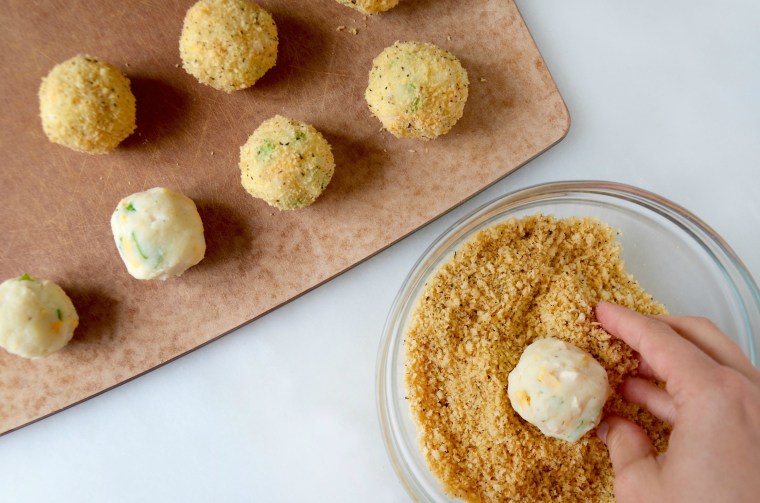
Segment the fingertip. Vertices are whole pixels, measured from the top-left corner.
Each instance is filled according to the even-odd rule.
[[[606,301],[601,301],[596,304],[595,308],[595,312],[597,316],[598,319],[600,314],[600,312],[603,317],[609,309],[612,308],[614,309],[614,304],[611,303]]]
[[[606,444],[607,435],[609,430],[609,424],[604,420],[599,423],[596,429],[596,435],[600,440]]]
[[[620,473],[633,463],[649,459],[654,462],[656,451],[646,433],[635,423],[616,415],[609,415],[603,422],[606,426],[597,430],[597,434],[607,446],[614,471]]]
[[[605,301],[600,301],[595,307],[595,313],[597,320],[602,326],[606,330],[614,336],[616,331],[614,328],[616,321],[626,309],[622,306]]]

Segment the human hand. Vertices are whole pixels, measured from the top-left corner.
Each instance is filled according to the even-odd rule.
[[[632,378],[624,382],[621,389],[623,398],[639,405],[673,426],[666,454],[658,455],[649,438],[639,426],[619,416],[609,416],[597,427],[597,435],[607,445],[615,475],[614,490],[617,502],[755,502],[760,501],[760,374],[738,347],[709,320],[696,317],[646,316],[616,305],[602,302],[596,306],[596,317],[606,331],[624,341],[641,356],[640,374],[643,378],[654,377],[666,383],[666,390],[659,388],[650,379]]]

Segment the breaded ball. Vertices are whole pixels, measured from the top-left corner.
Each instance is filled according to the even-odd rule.
[[[35,279],[26,274],[16,278],[9,279],[0,284],[0,347],[13,354],[27,358],[37,358],[44,357],[63,348],[71,339],[79,321],[78,315],[72,302],[61,287],[51,281]]]
[[[77,151],[93,154],[103,154],[111,151],[136,129],[136,100],[130,89],[130,82],[115,66],[87,55],[78,55],[55,66],[43,80],[39,89],[39,99],[40,113],[43,129],[49,140]]]
[[[467,97],[469,83],[467,73],[456,57],[447,51],[429,43],[407,42],[397,42],[392,46],[387,48],[374,59],[365,96],[370,110],[393,135],[399,138],[433,139],[448,132],[462,116]]]
[[[333,176],[335,165],[330,146],[323,136],[312,126],[296,120],[286,118],[278,115],[263,122],[253,133],[241,148],[240,157],[241,181],[244,188],[253,196],[262,199],[272,206],[285,210],[302,208],[311,204],[321,195]]]
[[[166,188],[157,187],[145,191],[133,194],[121,200],[111,218],[111,227],[118,251],[130,274],[137,279],[165,279],[179,276],[189,268],[197,264],[204,258],[206,247],[202,221],[195,204],[191,199],[182,194]]]
[[[525,348],[518,363],[508,376],[508,394],[512,407],[521,417],[535,426],[545,435],[573,443],[599,424],[604,404],[611,392],[606,371],[591,355],[570,343],[552,337],[537,340]]]
[[[265,9],[247,0],[200,0],[188,10],[185,17],[179,45],[183,68],[200,82],[222,91],[230,92],[250,87],[276,64],[278,44],[277,28],[272,17]]]
[[[396,6],[399,2],[399,0],[336,0],[341,4],[345,5],[365,14],[373,14],[387,11]]]

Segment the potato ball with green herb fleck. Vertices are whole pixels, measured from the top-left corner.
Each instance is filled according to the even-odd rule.
[[[252,86],[261,77],[276,64],[278,44],[277,28],[271,15],[265,9],[247,0],[200,0],[187,11],[184,21],[179,43],[180,52],[183,68],[200,82],[222,91],[231,92]]]
[[[37,358],[44,357],[63,348],[71,339],[79,321],[74,305],[61,287],[51,281],[35,279],[25,274],[17,278],[9,279],[0,284],[0,347],[13,354],[27,358]]]
[[[78,55],[55,66],[42,81],[38,94],[41,118],[43,129],[50,141],[77,151],[93,154],[109,153],[136,128],[136,100],[130,89],[130,82],[116,67],[91,56]]]
[[[278,115],[263,122],[253,133],[241,148],[240,157],[241,181],[244,188],[253,196],[262,199],[272,206],[282,210],[298,209],[312,204],[324,190],[333,176],[335,165],[330,146],[323,136],[312,126],[296,120],[286,118]]]
[[[389,10],[394,7],[399,3],[399,0],[336,0],[341,4],[345,5],[365,14],[373,14],[383,12]]]
[[[397,42],[392,46],[387,48],[374,59],[365,96],[370,110],[381,122],[386,129],[398,138],[433,139],[448,132],[462,116],[468,93],[468,75],[456,57],[447,51],[429,43],[409,42]]]
[[[118,251],[130,274],[137,279],[166,279],[179,276],[189,268],[197,264],[204,258],[206,247],[202,221],[193,200],[182,194],[166,188],[158,187],[130,195],[120,201],[111,218],[111,227]]]
[[[508,397],[513,408],[522,418],[535,426],[545,435],[573,443],[599,424],[605,402],[611,393],[605,368],[589,354],[571,343],[551,337],[535,340],[525,348],[517,364],[508,376]]]

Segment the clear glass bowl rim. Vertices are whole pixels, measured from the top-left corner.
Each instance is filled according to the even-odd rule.
[[[427,493],[413,473],[400,448],[397,436],[393,431],[395,418],[390,417],[392,396],[389,390],[393,385],[391,367],[395,361],[390,350],[400,343],[395,336],[399,331],[401,314],[420,282],[427,278],[427,274],[420,274],[435,264],[442,251],[496,214],[500,214],[531,202],[566,196],[570,194],[592,194],[620,199],[637,204],[664,217],[681,228],[708,251],[724,269],[731,268],[730,280],[742,291],[739,295],[744,304],[745,312],[747,303],[755,314],[760,313],[760,291],[748,270],[728,244],[709,226],[694,214],[677,204],[663,197],[643,189],[621,183],[595,180],[549,182],[530,186],[498,196],[465,215],[450,226],[431,243],[412,267],[403,282],[393,302],[384,326],[377,359],[376,386],[377,409],[384,443],[394,469],[410,495],[417,501],[434,501],[427,497]],[[757,366],[753,329],[760,327],[749,326],[749,356],[753,364]]]

